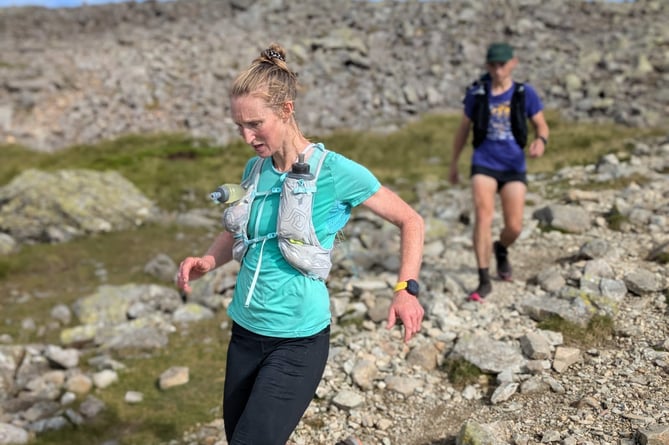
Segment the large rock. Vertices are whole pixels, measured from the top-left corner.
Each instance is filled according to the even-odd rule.
[[[65,241],[82,235],[126,229],[140,225],[157,215],[157,207],[132,184],[115,171],[102,172],[87,170],[64,170],[49,172],[31,169],[23,172],[17,176],[8,184],[0,188],[0,231],[5,232],[20,241],[37,241],[56,242]]]
[[[569,233],[582,233],[591,227],[591,218],[587,211],[581,207],[570,205],[550,205],[537,210],[533,213],[533,217],[538,220],[543,225],[553,229]]]
[[[16,445],[27,444],[30,439],[30,434],[25,430],[16,426],[10,424],[4,423],[0,423],[0,445]]]

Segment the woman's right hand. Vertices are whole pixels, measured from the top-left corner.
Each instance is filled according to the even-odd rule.
[[[198,279],[211,270],[215,268],[215,258],[211,255],[206,255],[202,257],[188,257],[181,262],[177,276],[177,286],[185,292],[190,293],[192,289],[189,284],[189,281]]]

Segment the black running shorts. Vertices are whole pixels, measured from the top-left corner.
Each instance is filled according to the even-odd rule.
[[[506,183],[515,182],[521,182],[527,185],[527,177],[526,172],[503,171],[499,171],[480,166],[472,165],[471,168],[471,176],[478,174],[480,174],[491,177],[497,181],[497,191],[500,191]]]

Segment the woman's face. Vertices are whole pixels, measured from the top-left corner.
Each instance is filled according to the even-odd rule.
[[[245,142],[250,145],[261,158],[269,157],[282,147],[288,127],[287,120],[278,115],[267,103],[263,98],[252,95],[236,97],[231,99],[231,106],[232,118],[236,125],[239,133]]]

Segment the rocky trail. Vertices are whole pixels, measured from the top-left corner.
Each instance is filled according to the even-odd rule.
[[[406,445],[467,444],[503,444],[620,445],[669,443],[669,342],[666,265],[648,260],[649,252],[666,252],[669,188],[664,161],[657,163],[669,150],[669,141],[665,140],[650,148],[642,144],[630,161],[617,164],[608,177],[619,177],[642,171],[650,178],[646,184],[631,183],[625,190],[605,190],[595,194],[586,191],[598,171],[603,181],[607,163],[563,170],[573,180],[562,198],[550,203],[535,195],[534,205],[528,206],[525,231],[511,252],[515,272],[513,282],[494,281],[494,292],[482,304],[466,301],[467,290],[476,286],[476,274],[469,236],[471,227],[458,222],[458,214],[467,213],[467,189],[425,193],[430,198],[420,203],[429,224],[422,280],[428,288],[420,298],[428,310],[423,332],[408,345],[402,345],[399,330],[385,331],[383,317],[387,293],[374,274],[346,282],[353,297],[340,315],[333,336],[331,357],[320,390],[292,439],[294,444],[331,444],[353,433],[366,444]],[[593,326],[604,335],[566,340],[559,332],[540,329],[537,323],[554,314],[584,325],[598,314],[612,323]],[[463,359],[485,371],[471,383],[455,384],[450,381],[444,363],[453,358]],[[216,421],[168,444],[225,444],[220,422]],[[611,230],[604,219],[608,208],[654,208],[643,221],[631,219],[619,230]],[[430,237],[432,216],[440,216],[438,202],[450,203],[451,214],[445,238]],[[546,225],[533,216],[547,206],[567,213],[562,226],[558,217]],[[589,222],[578,233],[566,231],[580,209],[587,209]],[[345,322],[363,301],[363,322],[357,325]],[[660,200],[650,203],[639,198],[656,194]],[[543,185],[549,188],[558,178],[551,178]],[[577,195],[583,200],[577,203],[572,200]]]

